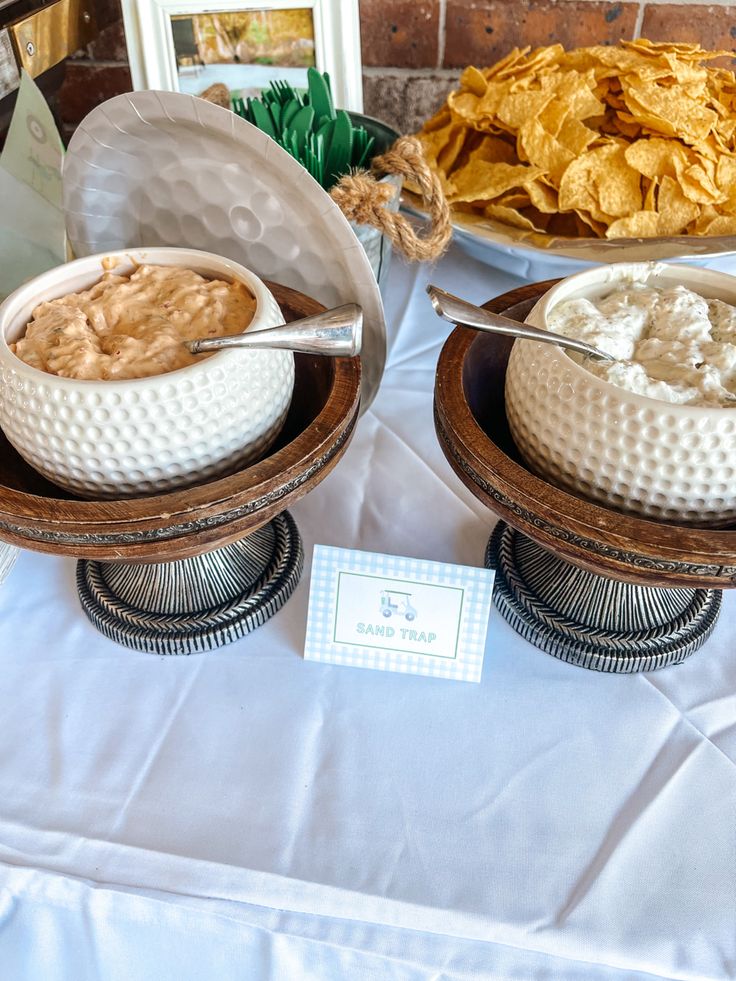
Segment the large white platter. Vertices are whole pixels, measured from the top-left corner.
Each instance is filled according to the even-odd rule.
[[[571,275],[597,264],[657,260],[716,268],[729,272],[736,271],[736,236],[680,236],[607,240],[598,238],[567,238],[518,229],[496,220],[468,213],[454,212],[452,218],[454,239],[468,254],[492,267],[534,282]],[[410,213],[426,219],[426,208],[417,196],[405,191],[402,195],[402,207]]]
[[[379,387],[386,354],[385,323],[380,293],[365,252],[339,208],[313,178],[267,135],[230,111],[190,95],[170,92],[141,91],[117,96],[90,111],[71,139],[63,170],[64,199],[68,234],[75,255],[82,256],[116,249],[160,245],[187,246],[219,254],[239,262],[260,275],[301,291],[330,307],[346,302],[358,302],[364,311],[362,407],[367,408]]]

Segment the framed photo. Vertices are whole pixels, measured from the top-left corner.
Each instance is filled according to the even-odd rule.
[[[306,87],[306,68],[313,66],[329,73],[335,105],[353,111],[362,112],[362,87],[358,0],[148,0],[121,0],[133,84],[136,89],[158,89],[198,94],[216,83],[223,83],[231,91],[246,96],[256,95],[274,79],[285,79],[295,88]]]

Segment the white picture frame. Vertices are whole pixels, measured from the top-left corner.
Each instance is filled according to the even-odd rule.
[[[122,0],[123,18],[133,85],[136,90],[145,89],[181,91],[171,19],[180,15],[213,14],[276,10],[311,9],[313,20],[316,68],[329,73],[335,106],[357,112],[363,111],[359,13],[357,0],[207,0]],[[202,90],[208,86],[203,78]]]

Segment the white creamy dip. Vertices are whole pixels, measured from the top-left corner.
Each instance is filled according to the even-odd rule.
[[[682,286],[661,289],[634,282],[595,299],[575,298],[556,305],[546,318],[549,330],[584,341],[614,356],[618,360],[608,363],[586,358],[581,362],[587,370],[620,387],[641,395],[667,402],[694,405],[736,407],[736,308],[720,300],[708,300]]]
[[[130,275],[117,275],[110,270],[90,289],[39,304],[34,310],[24,335],[9,347],[19,358],[34,367],[59,376],[91,380],[131,379],[166,373],[196,362],[209,355],[191,355],[183,341],[241,333],[251,321],[256,307],[256,300],[242,283],[208,279],[184,267],[139,265]]]

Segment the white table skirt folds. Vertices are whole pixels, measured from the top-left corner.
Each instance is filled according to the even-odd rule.
[[[314,542],[479,566],[494,518],[453,475],[433,434],[432,395],[436,359],[450,328],[433,315],[423,289],[427,279],[480,303],[521,283],[454,250],[433,269],[393,263],[388,293],[389,357],[379,396],[361,420],[348,453],[324,482],[294,507],[308,561],[300,586],[282,611],[250,636],[206,655],[171,657],[137,653],[108,642],[86,621],[77,602],[73,561],[23,551],[0,593],[0,978],[16,981],[319,979],[620,981],[736,978],[736,596],[726,592],[721,617],[708,643],[684,663],[651,674],[607,675],[567,665],[523,642],[494,610],[491,618],[480,685],[304,662],[302,657],[312,548]]]

